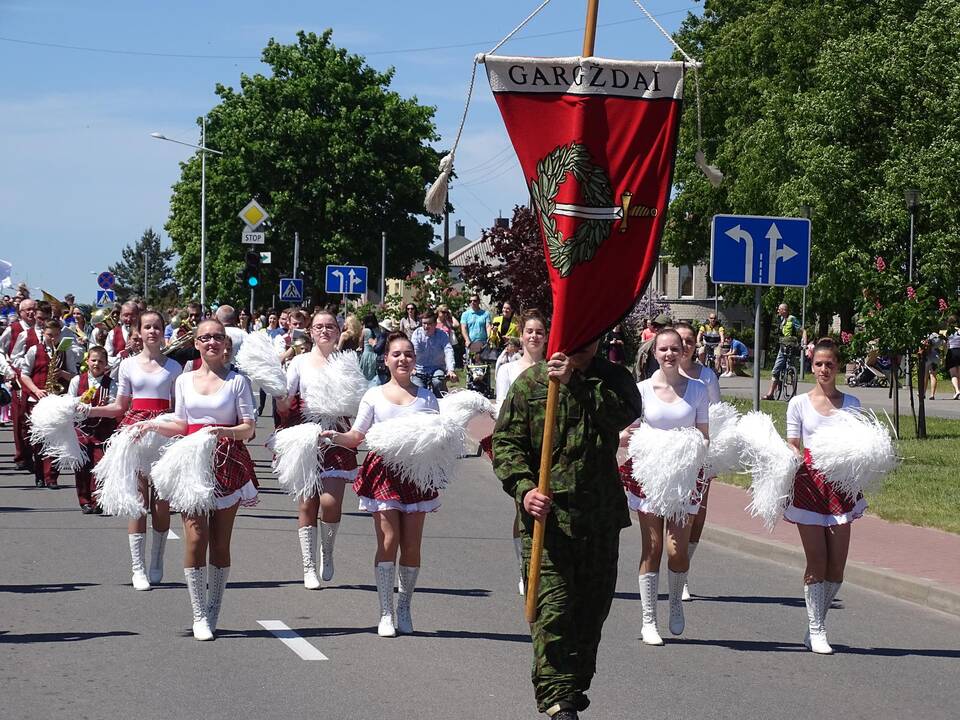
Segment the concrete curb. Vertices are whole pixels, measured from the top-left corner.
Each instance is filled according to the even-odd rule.
[[[844,581],[896,598],[960,617],[960,592],[938,585],[934,582],[855,562],[848,562],[844,577]],[[708,524],[704,529],[703,540],[756,557],[804,570],[805,558],[802,548]]]

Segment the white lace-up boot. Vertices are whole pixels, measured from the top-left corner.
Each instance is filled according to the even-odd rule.
[[[683,607],[681,598],[682,594],[682,588],[687,576],[687,572],[675,572],[668,570],[668,581],[669,603],[670,612],[669,625],[670,632],[674,635],[680,635],[684,632],[685,623]]]
[[[639,587],[641,600],[642,614],[641,641],[648,645],[662,646],[664,643],[657,629],[656,607],[658,599],[658,590],[659,572],[651,572],[639,575]]]
[[[513,539],[519,574],[518,591],[520,596],[525,596],[525,583],[524,564],[522,552],[522,538],[517,537]]]
[[[335,540],[339,527],[340,523],[328,523],[320,521],[320,566],[321,576],[323,581],[331,581],[334,575],[334,562],[333,557]]]
[[[689,563],[692,565],[693,558],[698,546],[699,542],[690,542],[688,546],[688,550],[687,554]],[[684,583],[681,597],[682,601],[690,601],[692,598],[689,590],[688,583],[686,580]],[[688,574],[689,572],[689,566],[688,568]]]
[[[399,580],[396,610],[396,631],[401,634],[411,634],[413,630],[411,611],[411,604],[420,568],[407,566],[399,565]]]
[[[151,557],[149,571],[149,582],[152,584],[158,584],[162,581],[164,569],[164,551],[168,533],[152,530]]]
[[[298,533],[302,557],[304,584],[305,588],[311,590],[315,590],[320,588],[320,581],[316,569],[316,550],[318,530],[316,526],[308,526],[298,528]]]
[[[382,562],[375,565],[376,582],[380,607],[380,618],[378,626],[378,636],[383,637],[396,637],[394,618],[393,600],[396,571],[396,564],[389,562]]]
[[[208,572],[207,613],[206,614],[209,627],[212,633],[216,631],[225,588],[230,570],[229,566],[222,568],[217,567],[213,565],[208,565]]]
[[[144,559],[146,542],[146,533],[128,534],[131,557],[132,579],[132,584],[135,590],[150,590],[151,586],[145,571]]]
[[[212,640],[213,636],[207,618],[207,567],[199,568],[184,568],[184,573],[191,604],[193,619],[192,631],[195,639],[203,641]]]
[[[822,582],[805,584],[804,593],[808,619],[808,634],[805,640],[806,647],[816,654],[832,654],[833,650],[827,640],[824,623],[825,609],[825,602],[827,595],[826,583]]]

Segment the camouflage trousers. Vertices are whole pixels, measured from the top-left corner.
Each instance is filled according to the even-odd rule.
[[[619,549],[619,528],[608,530],[602,534],[584,538],[571,538],[559,532],[550,532],[549,525],[543,552],[538,598],[538,615],[531,627],[533,646],[532,678],[538,709],[541,713],[560,701],[570,702],[581,711],[590,703],[585,694],[589,688],[596,669],[596,660],[603,624],[610,610],[616,586]],[[531,538],[524,527],[522,535],[525,573],[529,574]]]

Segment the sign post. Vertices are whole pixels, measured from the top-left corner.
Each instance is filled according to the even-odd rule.
[[[761,304],[763,287],[806,287],[809,283],[811,236],[811,223],[809,219],[759,216],[717,215],[713,217],[711,232],[711,279],[716,284],[755,285],[754,310],[754,380],[753,409],[760,410]]]

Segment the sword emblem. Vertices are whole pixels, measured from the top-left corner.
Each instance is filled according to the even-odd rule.
[[[631,206],[633,194],[629,191],[622,194],[619,206],[605,207],[588,206],[564,203],[555,203],[554,214],[563,216],[594,220],[620,221],[619,229],[621,233],[628,231],[628,222],[630,217],[656,217],[658,213],[657,208],[639,205]]]

